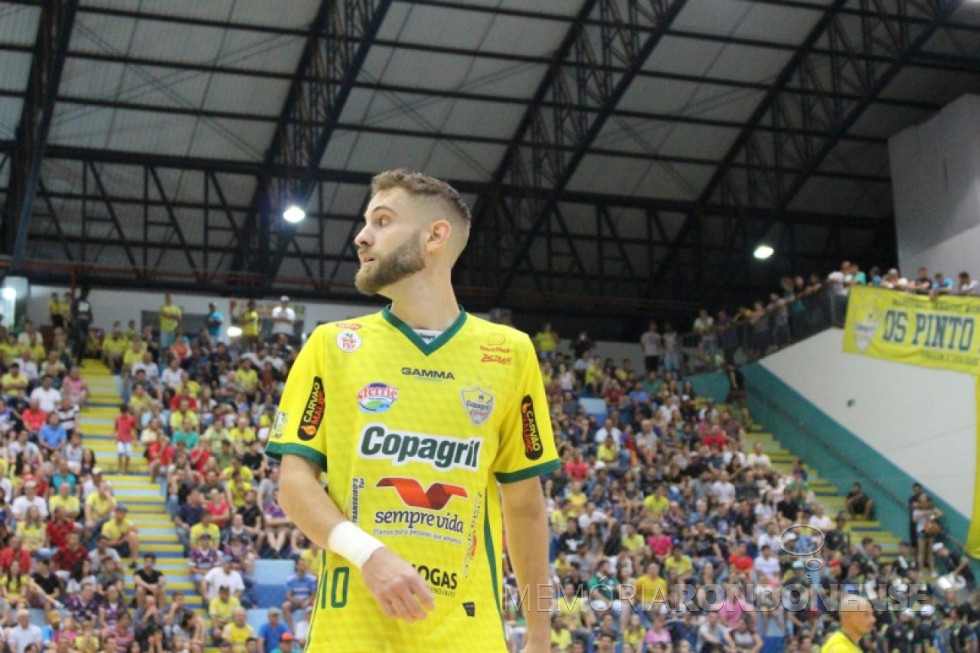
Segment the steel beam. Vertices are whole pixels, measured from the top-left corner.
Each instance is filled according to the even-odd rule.
[[[789,82],[795,85],[812,86],[829,84],[836,88],[847,88],[862,95],[860,100],[795,104],[777,93],[765,118],[786,123],[786,136],[782,139],[768,139],[751,132],[746,135],[745,146],[734,156],[758,169],[777,160],[797,170],[776,177],[755,171],[746,174],[729,170],[723,172],[722,181],[743,204],[768,209],[768,217],[749,231],[743,247],[733,249],[729,260],[747,270],[748,250],[766,236],[807,182],[839,143],[841,136],[851,129],[877,97],[961,5],[964,0],[934,0],[928,3],[917,0],[860,0],[861,6],[869,11],[857,26],[840,16],[833,15],[821,40],[829,53],[806,52],[798,70]],[[819,126],[825,130],[824,136],[817,138],[799,136],[792,131],[797,124],[810,127]],[[877,65],[854,54],[876,53],[885,63]],[[732,274],[727,278],[728,286],[740,279],[740,275]],[[904,20],[905,15],[921,19],[913,24]],[[871,9],[889,7],[877,16]],[[976,59],[974,69],[980,71],[980,59]]]
[[[599,15],[606,24],[598,28],[583,27],[575,33],[566,58],[557,64],[546,83],[550,82],[548,88],[540,89],[539,103],[532,103],[505,158],[498,167],[495,178],[526,190],[510,207],[519,227],[530,225],[529,231],[511,251],[503,252],[501,262],[507,271],[497,289],[495,304],[503,302],[522,264],[527,257],[541,227],[548,221],[573,175],[632,82],[685,4],[683,0],[628,0],[623,11],[623,4],[614,0],[600,0],[597,4]],[[613,61],[625,67],[622,73],[608,73],[600,67]],[[571,153],[541,146],[546,143],[572,144]],[[586,104],[599,108],[596,113],[577,111],[571,105]],[[546,109],[539,104],[546,95],[550,97],[558,109]],[[536,189],[547,189],[539,194]]]
[[[305,206],[311,195],[322,159],[349,96],[392,0],[323,0],[313,25],[272,142],[265,156],[265,171],[253,197],[252,211],[259,215],[260,233],[265,240],[259,244],[260,249],[271,245],[272,225],[278,226],[275,249],[269,260],[263,255],[260,266],[269,284],[274,280],[295,231],[278,217],[290,201]],[[273,177],[272,170],[278,164],[304,171],[298,181]]]
[[[25,98],[17,130],[10,184],[12,191],[7,194],[4,213],[5,237],[8,251],[13,251],[13,271],[18,271],[23,261],[45,149],[78,5],[78,0],[47,0],[42,3]]]

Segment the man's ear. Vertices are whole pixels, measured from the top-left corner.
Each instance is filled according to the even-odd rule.
[[[452,227],[448,220],[438,220],[432,223],[429,228],[426,241],[426,248],[431,251],[443,248],[448,244],[452,235]]]

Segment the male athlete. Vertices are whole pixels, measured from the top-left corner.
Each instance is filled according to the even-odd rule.
[[[862,637],[872,631],[876,623],[874,610],[873,606],[868,599],[854,595],[848,595],[841,598],[839,610],[840,622],[840,628],[828,638],[821,648],[821,653],[860,653],[862,650],[858,643]]]
[[[503,653],[507,651],[501,614],[502,524],[508,533],[508,554],[522,591],[527,625],[525,653],[550,651],[550,589],[547,520],[539,476],[559,468],[539,365],[529,338],[523,333],[470,316],[457,306],[450,271],[466,245],[470,223],[470,212],[454,189],[439,180],[397,169],[374,177],[365,225],[356,238],[361,266],[354,281],[362,294],[387,296],[392,303],[380,313],[316,328],[289,373],[267,452],[283,461],[279,502],[305,534],[325,549],[311,622],[309,651]],[[328,467],[328,494],[317,479]]]

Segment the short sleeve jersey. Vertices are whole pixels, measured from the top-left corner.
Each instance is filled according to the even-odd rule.
[[[388,620],[348,561],[329,552],[323,554],[308,651],[332,650],[340,640],[345,651],[397,650],[412,651],[449,650],[464,643],[470,653],[507,651],[500,611],[502,531],[501,503],[497,483],[517,482],[551,472],[559,467],[539,365],[528,335],[460,312],[452,327],[428,342],[387,310],[353,321],[323,324],[312,333],[289,374],[267,449],[270,456],[299,455],[328,470],[329,495],[349,519],[416,567],[435,597],[436,607],[426,620],[410,624]]]

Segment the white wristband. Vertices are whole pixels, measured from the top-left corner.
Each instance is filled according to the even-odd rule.
[[[336,525],[332,530],[328,539],[329,550],[343,557],[356,566],[359,571],[363,565],[376,550],[385,546],[381,542],[361,529],[352,522],[345,521]]]

